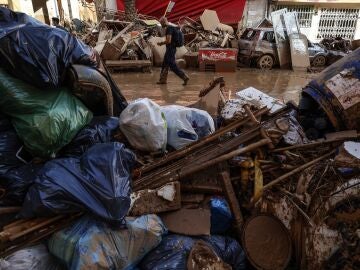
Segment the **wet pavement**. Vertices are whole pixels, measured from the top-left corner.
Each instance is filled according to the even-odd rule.
[[[156,82],[159,78],[160,68],[153,68],[152,73],[131,72],[119,73],[114,73],[113,77],[118,84],[122,92],[129,101],[138,98],[148,97],[161,105],[168,104],[188,105],[198,100],[198,92],[202,89],[215,77],[224,76],[227,88],[233,98],[237,91],[251,86],[282,100],[287,101],[292,100],[298,102],[301,89],[312,79],[318,75],[302,72],[295,72],[288,70],[280,70],[262,71],[257,69],[243,68],[237,70],[239,71],[232,73],[224,73],[202,72],[191,70],[185,70],[190,78],[188,86],[182,86],[182,81],[170,71],[167,85],[157,85]]]

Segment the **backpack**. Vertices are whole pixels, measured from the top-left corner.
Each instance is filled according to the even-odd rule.
[[[174,27],[175,29],[174,33],[172,37],[174,39],[174,43],[176,47],[180,47],[184,46],[184,36],[182,32],[179,27]]]

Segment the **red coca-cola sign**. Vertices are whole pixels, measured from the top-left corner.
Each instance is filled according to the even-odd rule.
[[[199,50],[199,61],[226,61],[236,61],[237,57],[237,50],[235,49],[211,49],[205,48]]]

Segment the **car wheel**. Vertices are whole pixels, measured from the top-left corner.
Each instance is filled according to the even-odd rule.
[[[257,64],[258,68],[266,70],[271,70],[274,64],[274,60],[272,56],[270,55],[263,55],[258,59]]]
[[[312,64],[314,65],[312,66],[319,67],[324,66],[326,64],[326,60],[325,56],[321,55],[317,56],[314,59]]]

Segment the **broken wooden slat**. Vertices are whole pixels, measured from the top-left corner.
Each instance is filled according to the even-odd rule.
[[[228,172],[224,171],[219,176],[220,180],[222,181],[224,193],[229,204],[230,209],[234,216],[235,226],[236,231],[238,235],[239,239],[241,239],[242,229],[244,223],[244,219],[237,199],[232,184],[230,177]]]
[[[309,162],[283,175],[272,181],[263,187],[263,191],[267,190],[278,184],[291,176],[306,169],[307,168],[327,158],[328,158],[335,153],[335,150],[328,153]]]

